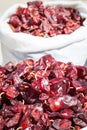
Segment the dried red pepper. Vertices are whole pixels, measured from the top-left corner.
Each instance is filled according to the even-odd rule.
[[[69,34],[73,32],[81,26],[83,25],[84,18],[82,18],[78,10],[75,9],[70,7],[71,8],[62,7],[62,6],[60,7],[56,5],[57,6],[49,6],[45,7],[43,3],[44,2],[38,1],[34,1],[32,2],[28,2],[26,8],[22,7],[19,7],[16,11],[15,13],[10,16],[8,24],[10,25],[11,29],[15,32],[22,32],[34,35],[35,36],[48,37],[52,37],[61,34]]]
[[[57,61],[50,55],[46,55],[42,57],[37,61],[33,61],[32,59],[25,60],[15,65],[15,64],[11,62],[7,63],[4,67],[0,66],[0,130],[54,130],[81,130],[81,128],[83,128],[87,126],[87,66],[81,66],[73,65],[70,61],[69,63],[65,63]]]

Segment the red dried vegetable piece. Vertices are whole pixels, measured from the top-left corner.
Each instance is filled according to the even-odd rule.
[[[73,118],[74,123],[82,128],[87,126],[87,124],[82,120],[78,118]]]
[[[5,120],[4,120],[3,116],[0,116],[0,129],[3,130],[5,124]]]
[[[22,23],[18,16],[15,14],[16,15],[12,15],[10,18],[10,19],[9,23],[13,25],[15,27],[21,26],[22,24]]]
[[[66,77],[67,77],[71,79],[77,79],[77,70],[75,66],[73,66],[73,64],[69,62],[70,63],[67,63],[66,67],[65,65],[65,69],[66,73],[65,71]]]
[[[23,116],[20,123],[20,128],[21,126],[23,130],[24,130],[30,126],[31,124],[30,120],[29,113],[30,112],[26,111]]]
[[[47,113],[43,113],[43,114],[40,120],[41,120],[41,123],[46,127],[48,127],[51,123],[49,117],[48,119],[48,114]]]
[[[48,99],[48,101],[50,108],[52,111],[56,111],[60,110],[64,108],[69,108],[77,105],[78,100],[77,99],[77,98],[69,96],[70,95],[65,95],[60,97],[56,97],[52,98],[54,97]]]
[[[14,66],[13,62],[7,62],[9,63],[5,64],[5,67],[6,71],[11,72],[15,70],[15,66]]]
[[[56,62],[54,58],[50,55],[46,55],[42,57],[37,61],[35,62],[34,67],[35,70],[44,70],[49,68],[53,66]]]
[[[49,93],[50,91],[50,87],[48,79],[44,78],[36,81],[33,81],[32,86],[31,84],[32,89],[34,89],[36,91],[42,93],[40,92],[44,92]]]
[[[70,121],[66,119],[60,120],[62,119],[58,119],[54,121],[52,125],[52,127],[56,129],[57,130],[69,130],[71,126],[71,121]]]
[[[49,95],[45,93],[41,93],[39,97],[39,100],[44,101],[48,99],[49,97]]]
[[[74,117],[74,112],[70,109],[65,109],[63,110],[62,110],[60,114],[61,118],[62,118],[65,119],[63,118],[68,119]]]
[[[57,25],[57,12],[53,9],[55,8],[53,8],[49,6],[50,7],[46,7],[44,10],[44,14],[50,23],[56,23]]]
[[[9,97],[7,98],[14,98],[18,96],[19,94],[20,93],[16,90],[15,86],[10,85],[9,87],[4,90],[5,91],[7,96]]]
[[[53,94],[54,92],[54,95],[62,96],[68,93],[70,89],[70,84],[68,80],[63,78],[55,78],[51,80],[50,79],[51,87],[51,93]]]
[[[11,118],[11,119],[7,121],[5,125],[9,128],[10,127],[12,127],[18,124],[19,122],[20,117],[20,113],[16,113],[18,114],[15,114],[15,116]]]
[[[82,67],[84,66],[76,66],[78,75],[79,80],[80,79],[85,79],[87,75],[87,66]]]
[[[40,120],[40,119],[43,114],[43,109],[41,104],[36,104],[31,112],[31,115],[34,119],[36,121]]]
[[[84,81],[74,81],[76,80],[72,81],[72,83],[75,88],[77,92],[87,92],[87,81],[82,80]]]

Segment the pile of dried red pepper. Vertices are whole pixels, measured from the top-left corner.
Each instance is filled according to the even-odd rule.
[[[81,66],[73,65],[71,62],[65,63],[58,61],[57,61],[50,55],[46,55],[42,57],[37,61],[35,61],[31,59],[25,60],[17,64],[16,65],[11,62],[8,63],[4,65],[4,67],[0,66],[0,130],[82,130],[80,129],[87,126],[87,66]]]
[[[81,26],[83,25],[84,18],[82,18],[78,10],[75,9],[70,7],[64,7],[60,6],[60,8],[58,5],[52,6],[44,6],[43,2],[39,1],[32,1],[34,2],[29,2],[27,3],[27,7],[19,7],[14,14],[11,15],[8,22],[11,28],[14,32],[22,32],[34,35],[35,36],[48,37],[52,37],[61,34],[69,34],[73,32]]]

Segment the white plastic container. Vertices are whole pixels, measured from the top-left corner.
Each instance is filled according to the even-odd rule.
[[[0,35],[1,43],[3,58],[3,64],[7,63],[9,61],[17,62],[24,59],[29,58],[34,58],[36,61],[36,59],[41,57],[42,55],[50,53],[51,54],[58,60],[60,60],[66,62],[69,60],[70,60],[73,62],[77,64],[83,64],[83,63],[87,57],[87,53],[85,49],[85,54],[82,54],[84,61],[76,62],[74,62],[76,60],[74,59],[73,61],[73,53],[69,53],[71,52],[68,48],[68,52],[66,55],[66,50],[65,53],[64,55],[62,51],[63,50],[65,50],[70,46],[71,48],[69,49],[72,49],[74,44],[78,44],[79,41],[85,41],[83,40],[87,39],[87,7],[84,2],[76,1],[53,1],[51,2],[44,2],[44,5],[57,5],[67,7],[73,7],[80,11],[81,16],[85,18],[86,19],[83,24],[85,25],[83,26],[82,26],[71,34],[67,35],[61,34],[63,35],[58,35],[54,37],[49,38],[45,38],[23,33],[14,33],[11,29],[7,22],[9,20],[9,16],[14,13],[19,6],[25,7],[27,5],[21,4],[17,4],[8,9],[1,18],[0,21]],[[76,51],[80,51],[77,45],[78,50]],[[68,57],[71,55],[71,58]],[[80,52],[78,52],[78,56]],[[81,51],[83,52],[84,51],[80,50]],[[73,51],[74,53],[74,48]],[[80,58],[79,56],[78,58]],[[81,44],[82,46],[82,43]],[[76,54],[77,56],[77,53]]]

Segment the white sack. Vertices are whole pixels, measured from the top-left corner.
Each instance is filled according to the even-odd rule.
[[[67,7],[73,7],[77,9],[80,13],[82,17],[86,18],[86,19],[83,24],[85,25],[83,26],[82,26],[71,34],[65,35],[64,34],[55,36],[55,37],[46,38],[35,36],[29,34],[21,33],[14,33],[11,29],[7,22],[9,20],[9,16],[14,13],[19,6],[25,7],[27,5],[17,4],[8,9],[2,17],[1,16],[0,23],[0,36],[2,44],[3,61],[3,65],[4,64],[9,61],[17,62],[24,59],[29,58],[34,58],[35,60],[41,57],[42,55],[50,53],[51,54],[58,60],[64,61],[66,62],[70,60],[71,61],[77,64],[84,64],[83,62],[86,60],[87,56],[86,50],[87,46],[87,44],[85,43],[80,42],[79,44],[76,44],[80,41],[84,41],[87,37],[87,7],[85,3],[84,2],[76,1],[54,1],[50,2],[44,2],[45,5],[61,5]],[[75,57],[74,52],[76,49],[75,47],[77,47],[77,52],[76,55],[78,58],[78,62],[75,60],[77,60]],[[81,57],[79,57],[79,53],[80,54],[82,53]],[[85,48],[83,47],[84,45],[85,44]],[[79,59],[84,58],[81,60]],[[80,48],[80,52],[79,50]],[[84,51],[84,55],[83,53]]]

